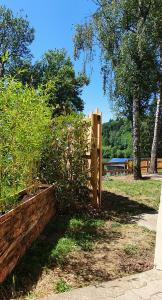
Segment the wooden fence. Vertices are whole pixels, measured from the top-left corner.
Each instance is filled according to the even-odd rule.
[[[148,173],[150,166],[150,160],[149,158],[147,159],[142,159],[141,162],[141,172],[144,173]],[[162,171],[162,158],[158,158],[157,161],[157,170],[158,172]]]
[[[102,172],[103,176],[107,174],[108,173],[112,175],[121,173],[126,174],[132,174],[133,172],[133,162],[132,160],[128,160],[127,162],[122,163],[124,167],[123,168],[119,168],[118,165],[121,165],[121,163],[117,163],[105,162],[102,163]],[[147,174],[149,172],[150,164],[150,160],[149,158],[147,159],[141,159],[141,171],[143,174]],[[161,171],[162,173],[162,158],[158,158],[157,161],[157,171],[159,172]],[[113,166],[115,163],[115,169]]]
[[[90,175],[90,184],[89,186],[92,192],[92,204],[95,208],[100,207],[101,203],[101,196],[102,182],[101,184],[102,178],[102,115],[97,108],[96,112],[90,114],[88,117],[91,123],[90,134],[89,132],[90,146],[90,152],[86,154],[89,161]]]

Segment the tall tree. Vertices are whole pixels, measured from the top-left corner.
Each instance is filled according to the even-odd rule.
[[[0,6],[0,78],[6,73],[11,71],[17,65],[21,64],[23,60],[29,60],[31,57],[31,55],[29,47],[32,42],[34,38],[34,29],[30,27],[28,20],[20,15],[21,16],[14,16],[13,11],[3,6]]]
[[[89,82],[87,78],[84,74],[80,74],[76,75],[73,65],[70,58],[64,49],[60,50],[50,50],[44,54],[43,58],[39,61],[32,67],[31,76],[30,80],[32,85],[33,85],[37,88],[40,84],[44,85],[48,97],[48,101],[50,105],[53,109],[53,115],[59,114],[63,112],[75,111],[83,111],[84,103],[81,97],[82,90],[84,86]]]
[[[157,105],[155,119],[154,135],[151,152],[151,154],[150,173],[157,173],[157,158],[160,135],[160,132],[162,120],[162,4],[160,0],[152,0],[150,13],[149,16],[148,20],[150,37],[156,48],[157,48],[158,66],[157,70],[158,78],[159,93],[160,95],[158,100],[157,101]]]
[[[110,68],[113,69],[115,95],[118,102],[122,100],[126,108],[130,111],[131,108],[133,134],[134,169],[134,179],[141,179],[140,158],[140,116],[141,108],[145,106],[146,103],[151,96],[152,92],[156,90],[155,68],[156,60],[155,49],[148,38],[148,30],[144,35],[143,33],[145,26],[146,17],[150,8],[150,1],[136,1],[122,0],[118,1],[114,0],[96,0],[97,10],[92,16],[88,24],[78,25],[76,27],[76,33],[74,38],[75,50],[75,57],[78,58],[81,50],[88,51],[90,60],[92,57],[94,46],[97,41],[102,54],[103,70],[105,86],[107,85]]]
[[[151,153],[151,157],[150,168],[149,172],[152,173],[157,173],[157,162],[158,144],[160,139],[161,115],[161,102],[159,98],[157,101],[157,105],[155,119],[154,135],[152,144]]]

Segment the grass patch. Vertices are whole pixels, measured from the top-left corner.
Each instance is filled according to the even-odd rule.
[[[123,250],[127,255],[132,256],[137,255],[139,253],[139,249],[137,245],[130,244],[126,244],[128,245],[125,245]]]
[[[72,288],[71,287],[63,278],[60,278],[57,282],[55,286],[55,289],[53,289],[57,292],[55,293],[63,293],[68,291]]]
[[[81,234],[81,236],[77,239],[76,240],[76,241],[78,245],[81,249],[81,250],[86,251],[92,251],[94,248],[94,243],[92,239],[92,236],[87,234]]]
[[[30,298],[39,299],[53,292],[60,293],[67,291],[71,288],[75,288],[100,283],[104,281],[111,280],[127,275],[151,269],[153,266],[155,233],[138,226],[132,223],[132,217],[136,212],[143,213],[148,206],[138,202],[133,197],[123,196],[121,192],[109,192],[109,189],[103,192],[104,196],[103,200],[107,205],[102,207],[101,211],[89,210],[89,214],[76,215],[72,217],[67,215],[59,216],[50,222],[38,239],[33,244],[14,271],[0,288],[0,299],[4,300],[11,299],[17,299],[26,300]],[[15,279],[13,283],[13,274]]]
[[[84,215],[80,218],[72,218],[70,221],[69,226],[69,230],[71,230],[76,231],[85,229],[86,231],[95,230],[95,229],[103,227],[105,225],[105,221],[101,219],[96,219],[91,217],[87,215]]]
[[[113,229],[121,227],[122,225],[118,222],[112,222],[111,224],[111,228],[115,228]]]
[[[100,233],[99,230],[103,228],[105,224],[105,220],[100,219],[96,219],[91,217],[87,215],[83,215],[83,216],[78,218],[76,217],[71,219],[69,223],[68,231],[67,232],[67,236],[71,238],[80,249],[84,251],[92,251],[94,247],[95,242],[94,244],[95,239],[99,237]]]
[[[73,250],[74,250],[75,246],[76,246],[74,241],[71,238],[66,237],[59,239],[59,240],[55,248],[53,250],[52,248],[51,255],[52,260],[54,258],[57,262],[58,263],[62,263],[64,262],[67,255]]]
[[[73,231],[81,229],[84,225],[84,221],[82,219],[76,218],[72,218],[69,223],[69,229],[71,230],[75,230]]]
[[[105,188],[109,191],[118,194],[122,195],[127,196],[131,199],[143,204],[149,206],[149,207],[157,210],[159,206],[160,196],[160,192],[162,181],[158,180],[151,180],[153,179],[134,181],[132,177],[133,176],[121,176],[117,177],[113,176],[110,178],[106,178],[103,183],[103,187]]]

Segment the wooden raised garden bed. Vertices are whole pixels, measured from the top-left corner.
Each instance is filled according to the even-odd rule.
[[[29,198],[25,199],[25,191],[19,194],[26,200],[19,205],[5,214],[0,217],[0,283],[2,283],[10,272],[11,272],[16,265],[20,257],[24,254],[27,249],[31,244],[39,235],[53,215],[54,216],[56,211],[55,198],[55,190],[54,186],[43,185],[39,187],[37,194]]]

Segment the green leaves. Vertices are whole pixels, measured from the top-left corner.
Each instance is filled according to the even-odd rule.
[[[7,206],[7,199],[17,191],[23,187],[31,185],[33,179],[38,176],[38,167],[43,145],[50,134],[51,112],[49,106],[47,108],[46,99],[43,95],[41,90],[35,90],[31,87],[25,86],[11,78],[5,78],[0,81],[0,92],[1,96],[0,107],[0,126],[1,130],[0,139],[0,196],[1,206],[5,209]]]
[[[75,72],[74,67],[70,59],[67,55],[66,51],[64,49],[60,50],[50,50],[44,54],[43,58],[40,61],[36,62],[31,71],[33,75],[32,84],[37,88],[41,83],[45,90],[48,100],[49,105],[53,108],[53,116],[58,115],[63,112],[69,113],[73,111],[83,111],[84,105],[81,95],[83,86],[88,84],[89,82],[87,78],[84,74],[80,74],[76,75]]]
[[[30,28],[28,20],[24,17],[20,15],[21,16],[14,16],[12,10],[8,9],[1,5],[0,8],[0,61],[3,67],[0,76],[3,76],[5,72],[10,72],[10,70],[14,68],[18,65],[20,65],[23,59],[30,60],[31,56],[29,46],[32,42],[34,38],[34,29]]]
[[[103,124],[103,152],[103,156],[104,158],[123,157],[132,157],[133,153],[132,144],[131,123],[126,119],[117,119],[115,120],[111,120],[108,122]]]
[[[89,52],[93,53],[96,49],[96,43],[101,52],[101,68],[103,76],[104,87],[104,91],[108,92],[113,90],[110,96],[118,110],[132,117],[132,113],[130,109],[132,105],[132,100],[134,96],[138,97],[141,102],[141,107],[144,112],[149,105],[149,100],[154,92],[158,91],[157,78],[159,60],[158,46],[157,33],[161,27],[161,23],[160,19],[162,20],[160,5],[160,0],[146,1],[133,1],[125,0],[115,1],[102,0],[96,2],[96,10],[90,19],[88,23],[76,26],[74,42],[75,55],[78,59],[82,51],[86,53],[85,57],[89,58]],[[113,73],[113,81],[111,77]]]
[[[51,138],[46,146],[42,159],[41,167],[41,171],[42,177],[46,182],[55,183],[57,187],[58,198],[60,209],[67,209],[78,206],[87,201],[86,192],[85,186],[87,186],[89,169],[88,165],[88,161],[86,155],[89,149],[89,143],[88,139],[89,133],[89,123],[83,116],[76,113],[74,113],[67,115],[65,114],[60,116],[53,119],[52,129],[52,133]]]

